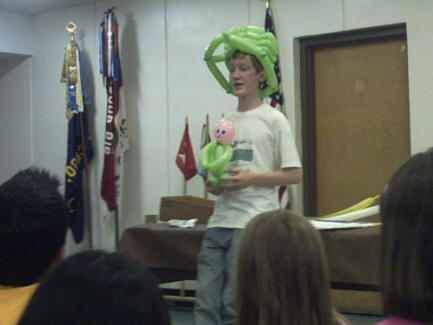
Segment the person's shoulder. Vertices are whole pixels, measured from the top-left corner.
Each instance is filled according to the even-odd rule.
[[[268,104],[264,103],[264,104],[259,107],[261,108],[259,108],[262,113],[272,117],[275,118],[282,118],[286,119],[285,115],[279,110],[278,109],[273,107]]]
[[[286,117],[282,112],[275,108],[267,104],[263,104],[260,108],[260,112],[258,112],[258,116],[259,116],[268,123],[274,128],[280,129],[282,127],[287,127],[288,123],[288,121]]]

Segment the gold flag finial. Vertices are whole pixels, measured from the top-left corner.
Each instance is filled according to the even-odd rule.
[[[76,23],[72,21],[71,21],[66,25],[65,29],[69,32],[71,36],[71,39],[73,42],[74,38],[74,33],[77,28],[78,27]]]

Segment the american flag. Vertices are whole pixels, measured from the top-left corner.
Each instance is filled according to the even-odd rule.
[[[270,7],[266,8],[265,27],[266,32],[270,32],[276,37],[274,24],[272,14]],[[270,105],[273,107],[277,107],[277,105],[281,105],[279,107],[280,111],[282,110],[283,100],[283,95],[279,90],[270,95]],[[274,65],[274,70],[277,77],[278,83],[279,85],[281,81],[281,75],[280,70],[279,61],[278,58]]]
[[[278,190],[278,195],[280,206],[290,210],[291,206],[291,192],[289,187],[285,185],[281,185]],[[279,104],[279,110],[282,111],[282,106],[284,102],[283,95],[280,90],[278,90],[269,96],[270,100],[269,104],[273,107],[277,107]],[[265,31],[272,33],[276,37],[275,29],[273,19],[271,8],[267,6],[266,10],[265,25]],[[278,83],[280,86],[281,80],[281,76],[279,62],[278,58],[274,65],[274,70],[277,77]]]

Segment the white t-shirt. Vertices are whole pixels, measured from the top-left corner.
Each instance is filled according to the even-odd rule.
[[[228,164],[227,169],[237,168],[259,173],[275,171],[288,167],[301,167],[299,156],[294,141],[289,122],[282,113],[265,103],[258,107],[244,112],[237,111],[226,115],[225,119],[232,121],[235,127],[235,136],[232,142],[234,152],[232,160]],[[251,186],[237,191],[225,191],[216,199],[214,214],[209,218],[208,227],[244,228],[248,221],[258,214],[267,211],[279,209],[277,186]]]

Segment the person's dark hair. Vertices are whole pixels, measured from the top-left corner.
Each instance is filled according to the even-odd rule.
[[[433,320],[433,151],[430,150],[413,156],[397,169],[386,186],[381,197],[380,210],[382,225],[381,268],[381,288],[383,299],[383,306],[385,315],[397,315],[406,318],[424,322]]]
[[[0,284],[10,286],[23,286],[38,282],[51,265],[54,259],[64,245],[67,225],[64,200],[59,191],[60,182],[56,176],[50,174],[45,170],[34,167],[30,167],[19,172],[0,186]]]
[[[168,311],[156,282],[154,278],[146,268],[122,253],[109,253],[98,250],[91,250],[76,254],[66,259],[55,267],[42,282],[31,299],[18,324],[23,325],[60,325],[97,325],[101,324],[108,325],[166,325],[170,324]]]
[[[238,325],[266,325],[270,324],[289,325],[328,325],[333,324],[333,315],[330,300],[330,294],[328,268],[321,238],[318,232],[305,218],[285,210],[276,210],[260,214],[250,221],[243,232],[239,254],[238,269]]]

